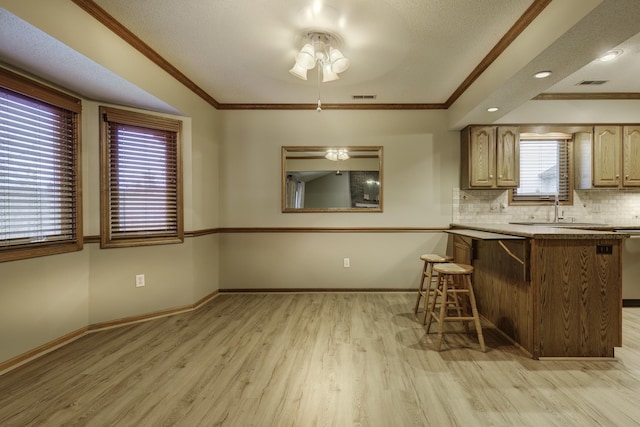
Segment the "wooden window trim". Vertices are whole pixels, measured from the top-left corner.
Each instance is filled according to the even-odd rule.
[[[5,69],[0,68],[0,86],[49,104],[80,114],[82,109],[81,100],[65,93],[59,91],[27,78],[11,72]]]
[[[72,217],[73,225],[71,226],[72,234],[71,238],[64,240],[48,242],[40,242],[28,244],[10,245],[0,249],[0,262],[18,260],[78,251],[83,249],[82,222],[83,217],[82,200],[81,145],[81,126],[82,120],[81,115],[82,105],[81,100],[72,96],[2,68],[0,68],[0,87],[32,99],[36,103],[49,105],[72,113],[73,127],[72,146],[68,147],[73,154],[73,162],[72,169],[69,175],[73,177],[74,189],[70,192],[74,198]]]
[[[101,200],[101,248],[108,248],[142,246],[180,243],[184,242],[183,213],[182,169],[181,148],[181,134],[182,122],[176,119],[101,106],[100,111],[100,178]],[[138,236],[120,237],[113,237],[111,230],[110,169],[110,162],[109,158],[110,142],[108,136],[109,122],[124,125],[147,128],[153,130],[174,132],[176,136],[176,201],[177,205],[176,218],[177,229],[175,233],[144,235],[140,232]]]

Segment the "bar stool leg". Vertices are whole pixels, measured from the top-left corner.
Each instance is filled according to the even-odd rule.
[[[439,352],[441,347],[443,337],[443,333],[445,318],[447,307],[449,279],[447,275],[443,274],[439,274],[438,278],[439,284],[441,281],[441,287],[442,291],[440,307],[439,318],[438,322],[439,326],[437,338],[437,343],[436,348]]]
[[[452,301],[455,306],[456,313],[459,318],[463,317],[463,308],[464,310],[464,315],[468,314],[468,311],[465,304],[464,309],[461,304],[462,298],[460,294],[456,292],[456,288],[460,289],[459,288],[459,283],[455,283],[459,281],[457,276],[452,276],[454,277],[450,277],[451,285],[451,291]],[[465,331],[468,332],[468,321],[460,320],[464,328],[465,326]]]
[[[457,314],[459,318],[464,317],[470,317],[467,302],[459,292],[452,290],[454,296]],[[462,277],[458,276],[453,276],[451,280],[454,282],[454,287],[461,289],[466,288],[465,276]],[[469,331],[469,320],[461,320],[461,323],[464,328],[466,333],[470,332]]]
[[[421,297],[422,297],[424,290],[424,283],[426,275],[426,272],[429,267],[430,263],[426,261],[425,259],[423,268],[421,274],[421,278],[418,289],[418,293],[416,303],[414,309],[414,314],[417,314],[418,309]],[[428,295],[428,294],[429,293],[425,294],[425,299],[427,299]],[[426,300],[425,303],[426,305]]]
[[[474,321],[481,349],[484,352],[486,352],[484,339],[482,329],[476,304],[475,296],[472,285],[471,281],[471,277],[469,275],[465,275],[464,278],[467,288],[469,292],[469,299],[472,311],[472,314]]]
[[[430,302],[430,305],[428,313],[428,318],[426,330],[427,335],[429,333],[433,318],[435,317],[435,309],[437,301],[439,295],[442,302],[441,285],[440,281],[441,275],[438,275],[436,281],[436,287],[432,298]]]
[[[428,270],[427,275],[427,288],[425,292],[424,308],[423,325],[425,325],[427,319],[428,311],[429,299],[431,296],[431,289],[433,282],[433,263],[428,263],[427,270]],[[435,299],[435,289],[433,297]]]

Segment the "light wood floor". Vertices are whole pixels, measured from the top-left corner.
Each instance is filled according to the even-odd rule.
[[[445,337],[442,353],[434,351],[435,332],[427,336],[412,311],[416,296],[412,293],[319,293],[313,294],[223,294],[196,311],[111,330],[94,333],[0,377],[0,426],[61,425],[123,426],[413,426],[640,426],[640,308],[624,308],[624,347],[616,350],[615,361],[533,361],[488,327],[484,329],[488,352],[480,352],[475,334],[464,335],[462,327]]]

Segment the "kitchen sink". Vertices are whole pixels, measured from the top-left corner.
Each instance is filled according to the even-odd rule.
[[[521,225],[541,226],[558,227],[568,227],[591,226],[595,226],[593,227],[599,226],[604,227],[608,224],[596,223],[591,223],[569,222],[530,222],[524,221],[522,222],[510,222],[510,224]]]

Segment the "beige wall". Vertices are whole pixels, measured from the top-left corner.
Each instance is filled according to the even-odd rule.
[[[222,143],[220,150],[220,227],[443,227],[450,223],[452,212],[452,188],[458,186],[459,162],[459,134],[446,129],[446,111],[361,111],[329,110],[319,113],[314,110],[302,111],[222,111]],[[281,146],[328,145],[359,146],[370,145],[383,146],[383,169],[384,213],[281,213]]]
[[[32,259],[0,263],[0,363],[27,351],[87,326],[89,305],[89,252],[84,251]]]
[[[358,289],[417,289],[421,263],[419,259],[420,254],[436,251],[441,252],[446,251],[446,237],[444,232],[426,233],[244,233],[222,234],[220,238],[220,281],[221,289]],[[344,257],[349,258],[351,267],[343,268]]]
[[[88,244],[86,250],[90,250],[89,303],[89,324],[97,323],[191,304],[218,289],[217,274],[217,238],[210,237],[187,238],[184,244],[102,250],[98,244]],[[211,125],[215,111],[211,106],[196,103],[193,117],[166,116],[182,120],[182,151],[184,206],[184,226],[186,231],[216,227],[217,215],[209,214],[216,211],[217,170],[207,165],[216,158],[216,128]],[[84,187],[84,234],[92,236],[100,235],[99,164],[99,120],[98,107],[103,104],[84,100],[83,105],[83,161],[85,166],[83,171]],[[197,262],[193,247],[199,247],[198,257],[202,256],[202,245],[207,247],[206,252],[210,258],[205,262]],[[135,288],[135,274],[145,274],[146,286],[142,288]]]
[[[93,324],[189,305],[217,289],[217,236],[209,236],[186,239],[183,244],[115,249],[100,249],[98,244],[89,244],[85,249],[89,254],[89,324]],[[135,274],[145,274],[145,287],[135,288]]]
[[[223,134],[220,158],[220,223],[222,227],[336,227],[359,228],[448,227],[452,213],[452,189],[458,185],[459,163],[459,133],[446,130],[446,111],[259,111],[224,111],[223,116]],[[408,289],[416,287],[420,268],[419,254],[432,251],[443,252],[446,248],[446,238],[443,232],[425,233],[316,233],[269,232],[265,233],[224,233],[220,235],[220,289],[321,288],[361,289],[380,288]],[[281,213],[280,187],[281,171],[280,147],[301,145],[378,145],[383,146],[384,213]],[[342,267],[345,256],[351,259],[351,268]]]

